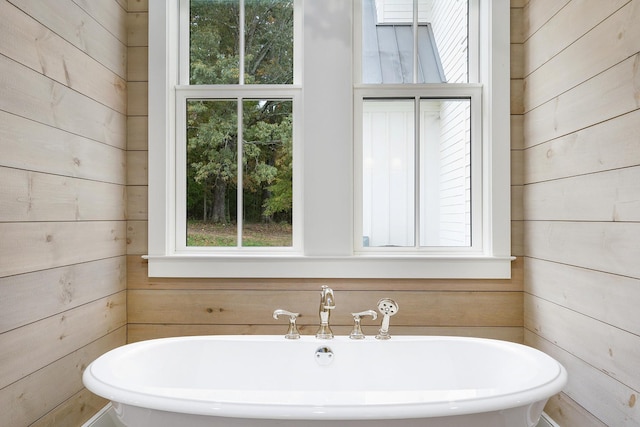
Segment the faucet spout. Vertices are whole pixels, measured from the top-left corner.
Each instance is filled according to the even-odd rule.
[[[333,290],[324,284],[321,291],[321,299],[319,308],[320,326],[318,331],[316,334],[316,338],[321,339],[332,339],[334,335],[329,325],[330,315],[331,310],[335,309],[335,300]]]

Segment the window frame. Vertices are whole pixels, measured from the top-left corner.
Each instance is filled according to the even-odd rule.
[[[300,214],[295,225],[300,231],[291,251],[180,251],[175,240],[179,205],[176,190],[178,171],[176,167],[176,104],[185,95],[179,95],[179,0],[150,1],[149,8],[149,199],[148,272],[150,277],[257,277],[302,278],[509,278],[511,274],[510,238],[509,21],[509,0],[479,1],[478,13],[481,23],[497,23],[479,26],[480,84],[474,99],[482,104],[482,186],[483,246],[480,251],[433,251],[427,255],[412,253],[361,253],[354,242],[355,203],[354,138],[354,91],[358,93],[352,65],[355,29],[351,25],[359,0],[349,10],[332,17],[332,23],[338,31],[333,40],[323,40],[324,51],[317,38],[305,31],[300,43],[310,52],[322,52],[315,58],[305,58],[299,77],[304,77],[304,83],[294,80],[294,90],[300,90],[301,118],[318,117],[312,122],[301,122],[297,140],[312,141],[316,138],[331,142],[334,153],[322,152],[318,144],[293,146],[299,160],[294,163],[294,209]],[[349,3],[342,0],[297,0],[296,19],[308,20],[321,9],[327,14]],[[336,88],[336,103],[341,114],[327,110],[321,84]],[[317,178],[322,166],[327,167],[329,158],[338,176],[326,179],[335,194],[324,188]],[[338,58],[328,72],[318,73],[313,70],[333,57]],[[333,196],[339,202],[332,211],[327,202]]]
[[[419,100],[438,99],[470,99],[471,114],[471,145],[482,138],[481,114],[482,86],[478,84],[428,84],[417,87],[412,85],[360,85],[354,91],[354,126],[355,130],[354,145],[356,151],[354,170],[356,181],[355,194],[359,195],[355,201],[355,244],[355,252],[361,254],[389,254],[406,252],[428,256],[433,254],[440,255],[479,255],[483,253],[483,249],[489,242],[487,228],[489,224],[483,217],[483,204],[488,202],[483,196],[482,163],[482,151],[472,147],[471,152],[471,206],[472,242],[470,246],[422,246],[416,241],[414,246],[389,248],[381,247],[366,247],[362,246],[363,214],[362,187],[363,174],[362,149],[363,144],[362,129],[362,110],[363,102],[368,99],[384,100],[407,99]],[[419,212],[419,200],[417,196],[414,201],[416,213]],[[421,223],[419,218],[416,218],[417,224]],[[416,182],[419,177],[416,171]],[[483,148],[480,143],[477,148]]]
[[[257,99],[270,99],[291,100],[293,104],[293,139],[294,143],[293,168],[294,182],[300,179],[300,169],[297,165],[301,162],[298,145],[294,142],[299,141],[300,127],[300,121],[296,116],[296,110],[301,109],[301,89],[299,85],[201,85],[197,86],[179,85],[176,88],[176,129],[175,146],[171,149],[175,154],[175,173],[176,177],[186,176],[187,141],[186,136],[186,105],[188,100],[232,100],[238,102]],[[178,209],[178,207],[186,206],[187,188],[186,180],[177,180],[175,186],[176,209],[175,214],[174,249],[176,254],[204,254],[261,253],[279,253],[283,255],[299,252],[302,245],[301,236],[296,226],[300,223],[299,200],[294,200],[293,219],[294,229],[291,246],[268,246],[262,247],[240,246],[222,246],[218,247],[186,246],[187,225],[186,209]],[[236,226],[241,229],[242,221]]]

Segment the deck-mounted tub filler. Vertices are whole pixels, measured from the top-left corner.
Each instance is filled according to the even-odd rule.
[[[84,373],[84,383],[89,390],[112,401],[115,412],[122,423],[134,427],[216,426],[303,427],[311,426],[366,427],[420,426],[439,427],[531,427],[537,424],[546,400],[564,387],[568,376],[561,364],[540,351],[515,343],[480,338],[389,335],[389,317],[399,309],[393,300],[381,300],[377,307],[384,316],[378,337],[364,337],[360,329],[360,316],[378,314],[371,310],[354,314],[354,330],[350,336],[333,336],[329,324],[329,312],[335,307],[332,290],[324,288],[320,310],[321,326],[317,336],[299,336],[295,323],[296,313],[276,309],[274,317],[284,314],[291,320],[287,336],[208,336],[165,338],[129,344],[110,351],[91,363]]]

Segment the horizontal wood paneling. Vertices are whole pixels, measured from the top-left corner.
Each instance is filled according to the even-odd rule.
[[[5,83],[3,87],[3,95],[0,99],[0,110],[1,110],[79,135],[120,148],[125,148],[126,126],[126,119],[124,115],[101,104],[63,85],[48,78],[29,68],[19,65],[7,58],[0,55],[0,74]]]
[[[127,186],[127,218],[134,221],[137,220],[142,220],[146,222],[148,215],[148,186]]]
[[[131,289],[128,293],[128,322],[134,323],[201,324],[273,324],[272,311],[281,308],[301,313],[299,324],[318,324],[319,291],[302,291],[290,290],[283,292],[248,290],[218,290],[214,291],[198,290],[186,291],[170,290],[137,291]],[[397,301],[400,309],[393,319],[394,325],[417,326],[521,326],[522,296],[520,292],[466,292],[432,291],[427,292],[397,291],[391,289],[384,291],[336,291],[337,309],[332,312],[332,323],[336,325],[352,325],[351,313],[375,308],[377,301],[384,297],[390,297]]]
[[[148,86],[147,82],[141,82],[137,81],[133,82],[131,80],[128,84],[129,99],[128,97],[128,112],[129,116],[146,116],[148,108]]]
[[[526,294],[525,299],[525,324],[528,330],[553,343],[561,343],[563,349],[621,382],[636,390],[640,390],[640,378],[637,364],[628,362],[640,360],[640,336],[554,303]]]
[[[545,413],[559,425],[587,427],[608,427],[604,423],[591,414],[586,411],[572,399],[563,393],[551,397],[545,407]]]
[[[128,172],[127,179],[128,185],[134,185],[138,186],[142,185],[146,186],[148,183],[148,156],[147,151],[128,151],[127,156],[127,168]]]
[[[126,19],[123,1],[103,0],[0,0],[0,182],[0,308],[0,426],[79,426],[104,405],[105,400],[89,393],[83,388],[81,377],[83,369],[100,354],[126,342],[126,133]]]
[[[528,147],[556,138],[560,137],[637,109],[639,103],[636,93],[636,88],[640,86],[640,75],[637,62],[640,57],[636,55],[611,68],[580,85],[557,96],[552,100],[529,112],[525,121],[524,131],[527,136],[526,143]]]
[[[0,26],[0,50],[5,55],[37,72],[90,97],[122,114],[126,114],[126,81],[94,59],[88,57],[81,51],[50,30],[9,3],[5,1],[0,3],[0,14],[6,18],[8,24]],[[92,76],[89,80],[86,75]]]
[[[126,257],[116,257],[46,270],[32,272],[24,274],[0,278],[0,333],[8,331],[96,300],[108,295],[114,294],[124,291],[126,284]],[[24,301],[31,301],[27,306]]]
[[[127,17],[126,2],[123,0],[72,0],[77,5],[123,44],[127,45]]]
[[[32,271],[91,261],[97,259],[108,258],[121,255],[125,252],[126,244],[126,237],[125,223],[121,221],[94,221],[90,222],[39,222],[17,223],[0,223],[0,233],[3,237],[0,241],[0,275],[5,276],[26,273]]]
[[[147,129],[148,125],[148,120],[146,116],[129,116],[127,122],[127,144],[129,150],[147,150],[148,146],[148,133]]]
[[[528,294],[539,298],[543,298],[547,301],[621,329],[640,336],[640,323],[635,315],[630,317],[629,313],[634,313],[640,305],[640,287],[637,279],[568,265],[560,263],[530,258],[526,258],[526,281]]]
[[[637,124],[640,120],[640,110],[635,110],[613,120],[609,120],[568,135],[527,149],[525,157],[525,183],[533,183],[561,178],[634,166],[638,165],[638,154],[640,150],[640,139],[637,134]]]
[[[640,166],[634,167],[537,183],[526,186],[526,216],[529,220],[620,221],[618,222],[640,221]]]
[[[127,1],[128,7],[129,12],[133,13],[134,12],[144,12],[148,11],[148,0],[121,0],[123,1]]]
[[[125,188],[121,185],[26,171],[0,167],[0,182],[4,183],[0,189],[0,198],[6,201],[0,206],[0,221],[63,221],[86,220],[125,220],[126,209]]]
[[[640,424],[640,414],[636,402],[640,386],[637,367],[640,356],[640,324],[637,320],[637,308],[640,301],[640,143],[638,128],[640,110],[638,61],[640,48],[640,0],[569,0],[555,3],[548,0],[530,0],[525,9],[524,21],[529,23],[524,46],[525,65],[524,122],[524,182],[523,197],[525,272],[525,342],[550,354],[564,364],[569,373],[569,382],[563,393],[549,402],[546,409],[561,426],[634,426]]]
[[[636,278],[640,278],[640,244],[640,223],[594,222],[527,221],[525,225],[525,251],[528,256],[597,270]]]
[[[146,11],[140,11],[129,13],[128,18],[128,46],[133,47],[148,46],[148,13]]]
[[[129,220],[127,223],[127,254],[130,255],[134,254],[143,255],[147,253],[148,230],[147,221],[143,221]]]
[[[4,387],[69,354],[80,348],[125,325],[125,307],[126,297],[124,291],[95,301],[10,331],[0,335],[0,388]]]
[[[126,78],[126,43],[121,42],[103,26],[102,22],[97,21],[71,0],[45,1],[34,2],[29,0],[10,0],[10,2],[53,32],[59,35],[89,56],[99,62],[122,78]]]
[[[136,46],[128,48],[127,80],[130,82],[148,81],[148,47],[144,46],[141,47]]]
[[[525,40],[529,39],[532,35],[542,29],[547,22],[572,0],[525,0],[523,8],[522,31]]]
[[[126,177],[126,154],[122,147],[114,147],[101,143],[11,114],[0,111],[0,149],[3,155],[0,163],[4,166],[34,171],[119,184],[124,184]]]
[[[0,417],[7,426],[18,426],[29,425],[35,418],[45,417],[35,425],[64,426],[74,427],[79,426],[102,406],[84,407],[85,402],[95,402],[104,406],[106,400],[90,398],[84,392],[82,396],[77,396],[83,389],[81,375],[88,364],[102,354],[121,344],[125,338],[126,328],[120,327],[104,337],[90,343],[64,357],[56,360],[37,371],[8,386],[0,395],[0,407],[7,408]],[[71,399],[72,407],[64,404],[68,396],[75,396]],[[50,415],[45,415],[52,410]]]
[[[552,0],[532,0],[525,9],[528,14],[525,27],[525,36],[527,40],[525,44],[525,71],[527,75],[580,39],[586,33],[596,26],[621,7],[630,1],[628,0],[612,0],[604,2],[600,0],[558,1]]]
[[[611,16],[606,15],[628,0],[612,1],[604,3],[600,0],[591,0],[582,2],[573,2],[564,10],[566,21],[557,22],[563,28],[574,29],[575,18],[571,13],[575,13],[574,7],[579,7],[581,15],[589,14],[591,19],[608,18],[593,28],[586,28],[590,31],[565,49],[561,55],[554,56],[538,68],[527,74],[525,79],[524,110],[528,111],[615,65],[625,60],[640,50],[640,29],[637,23],[640,19],[640,7],[637,2],[629,2]],[[544,48],[557,49],[558,43],[545,43]],[[551,33],[556,37],[557,31]],[[536,43],[533,39],[528,43]]]
[[[29,426],[32,427],[76,426],[82,426],[92,417],[106,406],[109,401],[92,393],[84,388],[62,403]],[[121,342],[115,346],[121,345]]]
[[[599,427],[603,425],[610,426],[630,427],[640,425],[640,412],[636,404],[637,396],[637,391],[628,387],[597,367],[589,364],[557,345],[525,329],[525,342],[540,349],[553,357],[565,366],[569,373],[569,381],[563,392],[566,396],[582,405],[581,412],[587,410],[592,414],[575,414],[573,409],[578,405],[565,404],[554,412],[554,418],[561,426],[574,427]],[[595,344],[593,340],[588,340],[585,345]],[[562,408],[571,407],[565,412]]]

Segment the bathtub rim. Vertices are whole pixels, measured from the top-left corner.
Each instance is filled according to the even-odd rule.
[[[362,405],[263,404],[258,403],[216,402],[161,396],[138,391],[132,391],[106,382],[93,375],[92,367],[101,359],[133,348],[163,341],[184,341],[202,339],[215,341],[230,340],[240,340],[290,342],[279,335],[201,335],[197,336],[159,338],[124,345],[107,352],[89,365],[83,374],[83,382],[89,390],[113,402],[155,410],[188,414],[234,418],[295,420],[366,420],[426,418],[473,414],[531,406],[538,406],[563,389],[567,382],[567,371],[559,362],[541,351],[529,346],[508,341],[485,338],[448,336],[393,336],[396,341],[450,340],[492,343],[511,347],[552,361],[557,367],[556,375],[534,387],[520,391],[499,395],[451,401]],[[331,340],[319,340],[311,336],[303,336],[300,340],[322,344],[344,341],[349,342],[348,337],[339,336]],[[370,337],[366,339],[383,343]]]

